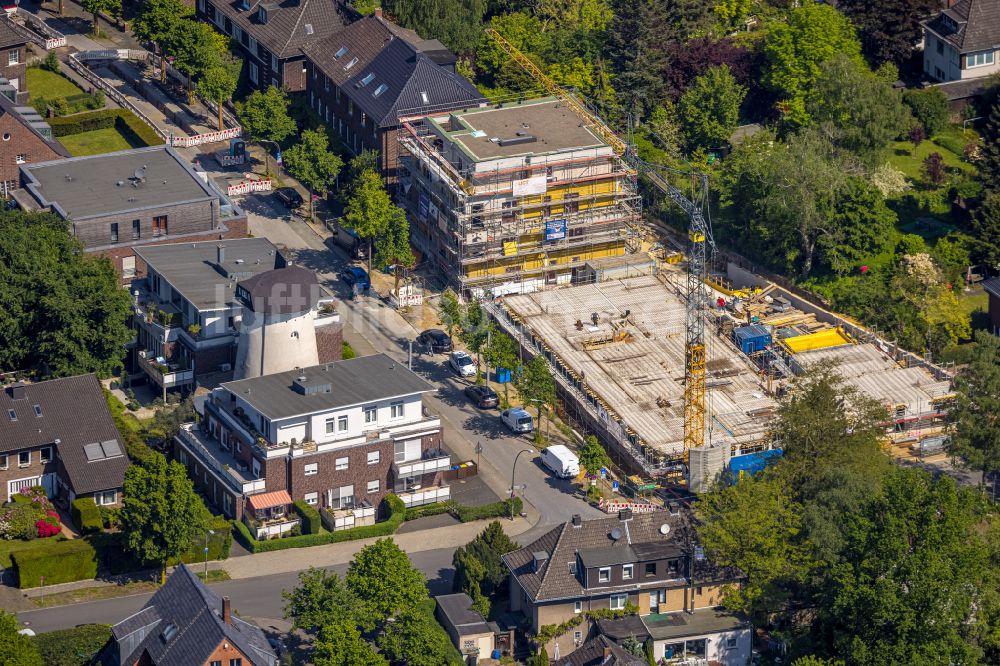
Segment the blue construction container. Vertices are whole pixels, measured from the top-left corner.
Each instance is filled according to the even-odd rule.
[[[772,343],[772,336],[770,331],[767,327],[757,324],[736,328],[733,332],[734,340],[743,353],[750,354],[761,351],[766,347]]]
[[[763,470],[783,455],[782,448],[768,450],[734,457],[730,459],[729,468],[734,481],[739,479],[741,474],[745,473],[751,476]]]

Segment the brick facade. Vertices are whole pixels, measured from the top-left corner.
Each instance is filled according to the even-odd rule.
[[[0,195],[7,197],[10,189],[16,189],[19,184],[20,165],[48,161],[63,157],[39,135],[21,122],[21,120],[11,112],[0,114],[0,165],[0,179],[3,189]],[[4,57],[0,52],[0,63]]]
[[[5,502],[9,500],[10,492],[10,482],[52,474],[58,474],[58,467],[55,454],[55,447],[51,445],[27,448],[0,454],[0,502]],[[30,462],[25,466],[19,465],[19,457],[20,453],[28,453]],[[50,460],[44,463],[40,460],[42,449],[48,449]]]
[[[18,102],[21,102],[28,92],[25,79],[26,67],[26,53],[25,44],[13,45],[7,48],[0,50],[0,76],[9,80],[19,92],[18,97]],[[13,63],[10,61],[14,59]]]

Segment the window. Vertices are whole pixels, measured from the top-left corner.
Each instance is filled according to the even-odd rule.
[[[334,57],[335,60],[338,60],[342,57],[348,53],[348,47],[342,46],[335,52]]]
[[[389,87],[385,84],[380,84],[373,92],[373,97],[377,98],[383,94]]]
[[[111,491],[99,492],[95,494],[94,500],[97,505],[102,506],[115,504],[117,497],[117,492],[113,490]]]
[[[988,50],[975,53],[966,54],[966,67],[969,68],[977,67],[987,65],[992,65],[995,61],[994,50]]]
[[[633,578],[634,564],[627,564],[622,566],[622,572],[623,580],[630,580]]]
[[[18,462],[20,467],[25,467],[30,465],[31,459],[31,455],[29,451],[23,451],[18,454],[19,457]]]
[[[248,45],[249,51],[253,54],[257,54],[257,42],[251,35],[248,39]]]
[[[9,417],[11,421],[17,421],[17,415],[15,410],[9,408],[8,413]]]
[[[273,54],[271,54],[271,66],[272,70],[276,71],[279,69],[279,65],[277,56]]]
[[[572,561],[567,563],[569,573],[575,576],[577,573],[577,565],[576,561]]]
[[[368,453],[367,456],[367,462],[369,465],[378,464],[380,461],[380,452],[376,450]]]
[[[17,164],[25,164],[26,162],[26,154],[17,154],[15,158],[16,165]]]
[[[680,561],[677,559],[673,559],[668,561],[667,566],[667,573],[672,577],[676,577],[680,572]]]
[[[390,419],[398,419],[403,418],[404,414],[404,403],[401,401],[391,403],[390,408]]]
[[[429,97],[427,92],[422,90],[420,94],[421,98],[422,104],[426,105],[429,104]]]
[[[155,237],[167,235],[168,231],[168,216],[158,216],[153,218],[153,236]]]
[[[132,221],[132,240],[139,239],[141,236],[141,222],[138,218]]]
[[[119,239],[119,227],[118,223],[111,223],[110,227],[111,237],[110,243],[117,243]]]
[[[52,447],[43,447],[40,451],[40,459],[42,463],[50,462],[52,459]]]
[[[8,458],[7,454],[0,454],[0,469],[7,469],[8,467]]]
[[[401,463],[408,460],[419,460],[421,456],[421,439],[411,439],[413,440],[399,441],[394,442],[394,462]]]
[[[731,636],[726,638],[726,647],[729,649],[736,649],[738,641],[736,637]]]
[[[365,424],[373,424],[377,423],[377,408],[373,406],[371,407],[366,407],[364,410],[364,420]]]
[[[252,83],[257,84],[259,79],[259,74],[257,65],[253,61],[249,61],[249,77]]]
[[[334,509],[346,509],[354,506],[354,496],[353,485],[347,485],[329,491],[330,497],[330,507]]]
[[[358,57],[353,57],[349,62],[345,64],[344,69],[346,71],[350,69],[355,65],[356,65],[358,61]]]
[[[229,661],[229,666],[242,666],[242,658],[237,657],[239,658],[231,658]]]
[[[234,24],[232,27],[232,35],[233,39],[237,41],[241,41],[243,32],[240,26]],[[226,21],[228,24],[229,20],[227,17]]]
[[[197,9],[202,12],[206,11],[205,10],[205,4],[204,0],[198,0],[197,5]],[[221,666],[221,664],[218,665]]]
[[[599,582],[605,583],[610,582],[610,567],[599,568]]]
[[[363,77],[356,85],[359,88],[366,86],[373,81],[375,77],[374,73],[370,72]]]
[[[375,480],[367,482],[367,494],[373,494],[378,493],[380,489],[380,480]]]
[[[577,614],[581,613],[583,605],[582,601],[576,601],[574,604],[574,613]]]
[[[644,567],[644,571],[645,577],[654,577],[656,574],[656,562],[652,563],[646,563]]]
[[[943,44],[942,40],[938,39],[935,39],[937,52],[939,55],[943,55],[944,51]]]
[[[337,432],[346,432],[348,429],[348,416],[343,415],[338,417],[337,426]]]
[[[222,666],[222,661],[220,660],[214,660],[210,662],[210,666]]]
[[[349,466],[349,458],[347,457],[336,458],[335,465],[335,469],[338,471],[348,470]]]
[[[13,49],[8,52],[8,65],[14,65],[19,64],[20,60],[20,56],[19,49]]]
[[[304,466],[304,475],[308,476],[318,474],[318,463],[309,463]]]
[[[582,632],[580,631],[574,631],[574,641],[578,646],[582,641]]]
[[[624,593],[619,594],[613,594],[610,598],[610,610],[622,610],[625,608],[628,601],[628,594]]]
[[[318,493],[316,492],[305,493],[304,500],[308,505],[314,505],[318,504]]]
[[[325,420],[325,430],[326,434],[332,434],[335,432],[336,424],[336,418],[332,417]]]

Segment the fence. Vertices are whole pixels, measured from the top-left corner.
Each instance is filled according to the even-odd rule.
[[[171,136],[170,141],[171,145],[177,147],[189,147],[196,146],[208,143],[213,143],[239,137],[241,136],[242,132],[241,128],[237,126],[223,130],[192,136]]]
[[[25,21],[25,25],[21,25],[8,18],[7,23],[17,33],[42,47],[47,51],[67,45],[66,37],[46,24],[33,14],[18,9],[15,14]]]
[[[236,184],[228,186],[227,195],[232,196],[254,192],[269,191],[273,188],[271,179],[262,179],[256,180],[242,181]]]

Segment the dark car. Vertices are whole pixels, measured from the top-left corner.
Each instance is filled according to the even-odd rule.
[[[350,286],[357,284],[361,290],[366,291],[371,288],[371,284],[370,279],[367,273],[363,268],[356,266],[347,266],[341,272],[339,277]]]
[[[417,342],[429,348],[432,353],[445,353],[451,351],[453,347],[452,341],[445,332],[439,329],[429,329],[422,332],[417,338]]]
[[[499,406],[499,396],[495,391],[487,386],[481,385],[471,385],[466,387],[464,391],[467,397],[478,407],[484,409],[490,409]]]
[[[290,187],[284,187],[276,190],[274,196],[288,208],[294,210],[302,206],[304,202],[303,198],[298,191]]]

